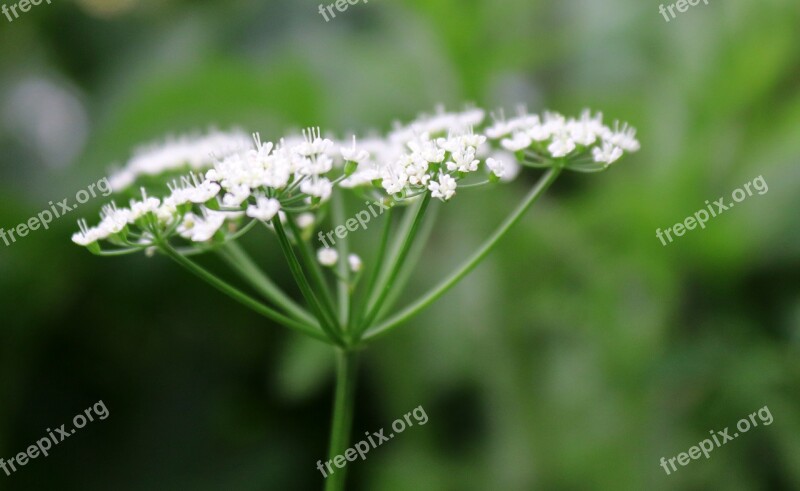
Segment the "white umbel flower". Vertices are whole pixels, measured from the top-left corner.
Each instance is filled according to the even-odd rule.
[[[553,158],[561,158],[566,156],[576,148],[576,144],[572,139],[566,130],[562,129],[553,136],[552,142],[548,146],[548,150]]]
[[[487,166],[492,173],[499,178],[503,177],[505,173],[505,166],[503,162],[494,158],[490,157],[486,159]]]
[[[238,131],[226,132],[212,131],[205,135],[195,136],[181,136],[169,139],[165,143],[141,147],[127,163],[124,168],[113,174],[109,179],[113,191],[121,191],[132,185],[140,175],[157,175],[169,171],[178,170],[187,166],[194,170],[202,170],[213,165],[215,158],[222,158],[228,155],[248,149],[251,140],[245,133]]]
[[[625,122],[620,129],[619,122],[615,123],[615,128],[612,134],[608,137],[608,141],[624,150],[624,151],[635,152],[640,149],[640,143],[635,139],[636,131],[634,128],[630,127]]]
[[[502,119],[486,131],[488,136],[499,143],[504,148],[513,152],[527,148],[526,159],[521,163],[539,167],[545,167],[552,164],[551,159],[567,159],[563,164],[566,168],[593,172],[603,168],[586,166],[586,156],[598,163],[610,164],[622,157],[625,152],[636,152],[641,147],[635,137],[635,130],[626,124],[615,123],[613,130],[602,123],[602,113],[593,114],[588,110],[584,110],[579,118],[566,118],[562,115],[554,112],[546,112],[541,119],[535,115],[530,116],[521,112],[519,116],[506,121]],[[523,133],[532,140],[533,146],[525,147],[527,140],[519,135]],[[505,137],[512,133],[512,137]]]
[[[578,144],[584,146],[589,146],[595,143],[599,134],[603,132],[602,115],[598,113],[593,119],[589,110],[584,110],[580,120],[570,120],[567,124],[567,128],[573,141]]]
[[[215,197],[219,192],[221,188],[218,184],[208,180],[205,180],[196,187],[190,189],[188,195],[189,200],[195,203],[204,203]]]
[[[340,152],[342,156],[345,161],[351,161],[360,164],[364,163],[370,156],[368,151],[356,147],[356,137],[354,134],[352,142],[352,146],[349,148],[341,147]]]
[[[499,139],[504,137],[511,133],[514,129],[514,125],[510,124],[503,120],[495,120],[495,124],[485,129],[486,135],[490,138],[495,139]]]
[[[111,235],[119,233],[130,223],[132,223],[132,212],[126,208],[117,208],[116,204],[112,203],[109,205],[105,205],[101,214],[102,219],[98,227]]]
[[[515,132],[511,138],[506,138],[501,141],[501,145],[506,149],[512,152],[516,152],[524,149],[530,146],[532,142],[532,138],[523,132]]]
[[[247,216],[262,221],[269,221],[277,214],[281,207],[280,203],[277,199],[260,196],[256,199],[256,205],[251,205],[247,207],[246,214]]]
[[[130,220],[135,221],[149,213],[155,213],[158,209],[161,203],[159,199],[152,197],[148,197],[144,188],[141,189],[142,197],[142,201],[131,200],[130,205]]]
[[[513,154],[504,150],[497,150],[491,152],[487,158],[487,167],[491,172],[492,168],[488,165],[488,160],[491,159],[502,165],[503,176],[498,176],[502,182],[509,182],[514,180],[520,172],[522,168]]]
[[[299,189],[304,193],[319,198],[323,201],[327,200],[330,196],[332,192],[332,183],[326,178],[313,178],[310,180],[304,180]]]
[[[303,130],[304,141],[296,146],[296,152],[301,155],[307,157],[313,155],[324,154],[333,146],[333,142],[329,139],[321,137],[321,131],[319,127],[314,128],[308,128],[307,130]]]
[[[409,179],[403,167],[396,164],[390,164],[385,167],[382,174],[382,186],[386,192],[391,195],[402,191],[407,184]]]
[[[301,229],[305,229],[311,227],[315,224],[316,220],[314,214],[306,212],[308,213],[303,213],[297,216],[296,220],[298,225]]]
[[[338,260],[338,253],[335,249],[326,247],[318,250],[317,255],[318,260],[323,266],[330,267],[334,266]]]
[[[389,194],[393,203],[405,204],[424,194],[443,201],[451,200],[461,182],[464,188],[513,179],[523,166],[541,168],[556,166],[583,172],[598,172],[628,153],[639,150],[635,129],[623,123],[615,123],[612,129],[602,123],[602,114],[585,110],[575,119],[551,111],[537,116],[521,108],[516,116],[506,120],[502,112],[488,128],[483,126],[484,110],[471,108],[459,113],[437,108],[436,112],[404,125],[398,125],[387,135],[341,141],[323,137],[320,128],[313,128],[269,142],[254,134],[252,140],[240,133],[213,133],[199,137],[182,137],[138,152],[113,179],[113,189],[124,188],[143,174],[155,175],[187,170],[191,173],[168,183],[164,195],[148,196],[143,190],[141,199],[131,201],[128,208],[104,207],[99,225],[91,229],[83,220],[72,240],[97,252],[96,242],[105,241],[122,253],[167,242],[177,235],[196,242],[237,238],[243,216],[265,221],[285,216],[283,208],[300,215],[292,217],[306,231],[319,222],[316,214],[332,194],[334,184],[342,188],[358,188],[357,194],[384,201]],[[320,251],[321,261],[331,262],[334,251]],[[468,175],[484,168],[488,173],[488,180]]]
[[[361,258],[356,254],[348,254],[348,263],[351,271],[356,273],[361,271],[363,264]]]
[[[455,195],[457,184],[455,179],[448,174],[440,173],[438,181],[431,181],[428,186],[429,189],[433,198],[438,198],[442,201],[447,201]]]
[[[178,232],[181,236],[194,242],[204,242],[210,240],[214,235],[222,226],[226,218],[226,213],[203,209],[203,216],[199,216],[193,213],[187,213],[184,217],[183,222],[178,227]]]
[[[228,189],[229,192],[224,195],[222,201],[223,205],[230,208],[239,208],[243,202],[247,201],[251,194],[251,188],[245,185],[237,185]]]
[[[623,156],[623,150],[609,142],[604,142],[602,148],[596,146],[593,150],[593,157],[595,162],[602,163],[609,165]]]
[[[84,247],[104,239],[109,235],[98,227],[88,227],[85,220],[78,220],[80,231],[72,235],[72,241],[76,244]]]
[[[471,146],[465,146],[452,153],[452,161],[447,162],[446,166],[449,171],[455,171],[467,173],[476,171],[480,162],[479,160],[475,158],[476,148]]]

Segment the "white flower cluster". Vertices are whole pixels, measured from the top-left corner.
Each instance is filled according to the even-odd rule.
[[[213,165],[216,159],[248,149],[251,145],[249,135],[240,131],[223,132],[217,131],[211,131],[207,134],[198,136],[182,136],[168,139],[165,143],[157,145],[153,144],[141,147],[135,152],[133,156],[122,169],[112,174],[109,181],[113,190],[117,192],[122,191],[133,185],[138,178],[143,175],[157,176],[169,171],[180,171],[187,167],[191,170],[198,171],[206,169]]]
[[[545,162],[544,166],[550,166],[547,162],[553,159],[568,159],[567,167],[577,170],[601,170],[621,158],[624,152],[637,152],[640,146],[635,137],[635,129],[615,123],[613,130],[602,123],[602,114],[592,115],[589,110],[585,110],[579,119],[567,118],[558,113],[546,112],[543,116],[520,113],[517,117],[507,120],[497,120],[493,126],[486,129],[487,136],[493,140],[499,140],[502,147],[512,152],[528,152],[527,156],[538,162]]]
[[[268,223],[282,208],[282,203],[294,205],[287,208],[292,211],[302,211],[324,201],[330,196],[333,184],[326,176],[333,168],[333,159],[326,153],[333,145],[332,141],[321,137],[319,129],[304,131],[304,139],[290,144],[283,140],[277,146],[270,142],[263,143],[257,133],[249,149],[231,154],[217,162],[204,176],[193,173],[167,184],[170,194],[162,199],[148,196],[142,188],[142,200],[131,200],[129,208],[119,208],[114,203],[103,208],[100,225],[89,228],[84,220],[79,222],[81,231],[73,235],[73,241],[81,245],[88,246],[100,240],[108,240],[117,245],[142,248],[154,245],[158,236],[167,237],[173,232],[192,242],[207,242],[223,231],[226,221],[230,221],[232,232],[243,216]]]
[[[397,126],[385,139],[362,142],[363,153],[358,170],[341,184],[344,188],[376,182],[388,194],[399,200],[415,197],[430,191],[432,197],[445,201],[455,196],[458,181],[480,170],[482,161],[487,164],[488,174],[498,179],[504,175],[504,165],[498,159],[484,160],[490,149],[485,135],[473,131],[484,121],[485,113],[482,109],[469,109],[460,113],[449,113],[440,108],[434,116],[423,116],[406,126]]]
[[[317,250],[317,259],[320,264],[326,267],[334,267],[339,261],[339,254],[336,249],[328,247],[324,247]],[[353,273],[357,273],[361,271],[363,267],[362,259],[356,254],[349,254],[347,257],[347,263],[350,269]]]
[[[446,202],[454,196],[462,180],[473,186],[513,177],[519,164],[535,167],[559,166],[584,171],[601,170],[624,154],[639,149],[634,130],[617,124],[613,130],[602,124],[601,116],[585,112],[578,120],[548,112],[543,116],[522,114],[508,121],[500,120],[480,133],[485,111],[475,108],[458,113],[450,113],[440,110],[404,126],[398,126],[385,137],[336,141],[322,136],[318,128],[303,131],[301,136],[282,138],[277,144],[262,142],[258,134],[245,145],[242,133],[212,133],[203,137],[173,139],[161,147],[140,151],[114,179],[114,189],[124,188],[143,175],[157,175],[189,167],[193,172],[167,184],[169,194],[161,198],[152,197],[143,188],[141,199],[131,200],[128,208],[107,205],[102,210],[100,223],[93,228],[80,220],[80,231],[73,236],[73,241],[99,252],[98,242],[103,240],[130,251],[149,248],[174,235],[195,243],[224,241],[247,229],[241,223],[269,222],[277,215],[283,221],[290,214],[304,230],[316,224],[315,211],[330,198],[334,187],[358,188],[375,199],[390,199],[397,203],[413,200],[424,193]],[[328,252],[324,262],[336,262]]]

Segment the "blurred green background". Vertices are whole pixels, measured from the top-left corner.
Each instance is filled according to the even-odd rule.
[[[587,106],[636,125],[643,150],[600,175],[565,175],[483,265],[424,315],[371,346],[363,360],[354,434],[377,430],[421,404],[431,419],[347,467],[353,490],[800,490],[800,11],[796,0],[702,3],[667,24],[654,0],[417,0],[358,3],[326,24],[312,1],[54,0],[0,26],[0,222],[6,230],[106,175],[112,163],[123,163],[137,143],[210,127],[258,130],[269,140],[307,124],[338,132],[388,129],[394,119],[407,120],[441,102],[456,110],[466,102],[511,111],[521,102],[536,112],[548,108],[572,114]],[[330,352],[244,310],[161,257],[97,258],[69,242],[77,219],[99,210],[101,198],[0,251],[0,455],[6,460],[102,398],[111,413],[11,476],[0,475],[0,490],[311,490],[323,487],[315,462],[326,455],[332,388]],[[408,297],[435,283],[489,234],[536,178],[528,173],[511,185],[465,192],[444,207]],[[664,248],[654,230],[666,228],[761,174],[770,188]],[[659,463],[766,405],[775,418],[667,477]],[[275,243],[256,233],[246,241],[282,285],[291,283]]]

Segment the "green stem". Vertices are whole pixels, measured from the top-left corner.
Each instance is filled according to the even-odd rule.
[[[329,337],[332,340],[337,344],[342,344],[342,340],[336,327],[335,320],[331,318],[322,306],[311,288],[280,221],[280,218],[276,215],[272,222],[276,233],[289,265],[294,278],[300,288],[303,295],[318,319],[322,328]]]
[[[329,316],[334,319],[332,325],[337,326],[336,317],[336,308],[327,282],[316,256],[310,246],[302,237],[302,232],[296,224],[292,216],[287,213],[286,220],[295,237],[300,255],[300,259],[304,261],[310,273],[310,278],[319,292],[320,304]]]
[[[335,391],[328,458],[330,462],[338,456],[344,454],[349,445],[354,413],[355,392],[358,356],[357,352],[336,349],[336,387]],[[328,475],[325,485],[325,491],[341,491],[345,489],[346,467],[340,469],[336,466],[331,465],[332,474]]]
[[[319,321],[287,295],[261,270],[253,260],[237,242],[230,242],[217,251],[224,261],[228,264],[267,299],[274,302],[288,313],[298,320],[314,325]]]
[[[556,180],[562,169],[558,167],[551,167],[542,177],[519,205],[473,255],[454,272],[426,294],[410,305],[390,318],[368,330],[363,337],[364,341],[373,339],[386,333],[414,316],[438,299],[478,265],[491,251],[511,227],[517,223],[524,214],[550,186]]]
[[[368,307],[372,305],[382,289],[382,287],[385,283],[392,265],[396,262],[399,252],[402,246],[402,240],[397,239],[392,241],[389,246],[382,262],[377,265],[379,268],[377,282],[370,289],[367,293],[367,303],[364,307],[364,311],[358,320],[362,320],[366,313]],[[409,205],[404,210],[398,227],[394,234],[394,237],[406,237],[409,233],[422,200],[417,200],[417,202]]]
[[[371,268],[370,278],[364,291],[363,299],[357,310],[358,314],[353,317],[352,321],[362,319],[366,314],[366,310],[369,304],[368,297],[374,290],[382,268],[392,227],[392,212],[393,208],[389,208],[386,213],[385,221],[380,243],[379,248]]]
[[[347,235],[345,237],[338,240],[337,245],[339,260],[337,266],[338,275],[337,282],[337,290],[339,310],[339,319],[343,329],[347,329],[349,324],[350,308],[350,286],[349,282],[350,276],[349,263],[348,259],[349,251]],[[345,223],[345,215],[342,192],[334,192],[332,198],[332,217],[334,225]]]
[[[433,230],[440,207],[438,203],[435,203],[428,209],[426,219],[418,233],[414,244],[408,254],[401,270],[394,283],[394,287],[383,303],[374,322],[378,322],[387,316],[405,289],[427,245],[428,240]]]
[[[382,286],[380,294],[374,302],[368,307],[368,313],[359,327],[359,334],[372,324],[381,308],[383,303],[390,291],[394,287],[394,282],[401,268],[412,245],[423,220],[425,212],[431,199],[430,193],[426,193],[415,215],[410,229],[397,254],[394,258],[391,270]]]
[[[160,250],[183,267],[240,303],[258,313],[282,325],[321,340],[329,342],[328,338],[313,326],[290,318],[252,298],[180,254],[165,242],[160,244]]]

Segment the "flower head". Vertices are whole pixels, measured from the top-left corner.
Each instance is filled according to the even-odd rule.
[[[326,247],[318,250],[317,255],[318,260],[323,266],[330,267],[334,266],[338,261],[338,253],[335,249]]]
[[[440,173],[438,180],[430,182],[429,187],[432,198],[438,198],[443,201],[446,201],[452,198],[455,194],[457,185],[455,180],[450,175],[446,174]]]
[[[362,270],[363,264],[361,259],[358,255],[354,254],[348,254],[348,263],[351,271],[356,273]]]
[[[280,209],[280,203],[277,199],[260,196],[256,199],[256,204],[248,206],[246,213],[247,216],[253,218],[263,221],[269,221],[277,214]]]
[[[600,171],[639,147],[634,128],[617,122],[611,128],[602,124],[602,115],[585,111],[577,118],[568,118],[558,113],[530,114],[521,109],[516,116],[506,120],[503,114],[487,127],[482,127],[485,112],[477,107],[454,113],[438,107],[435,113],[396,127],[384,137],[350,138],[342,141],[323,136],[318,126],[269,142],[256,132],[251,139],[239,132],[211,132],[205,135],[173,138],[163,144],[137,151],[126,167],[111,177],[115,191],[126,187],[143,175],[171,174],[162,194],[142,187],[141,198],[129,201],[129,207],[105,206],[96,228],[81,220],[80,229],[72,238],[76,243],[96,249],[101,241],[133,252],[174,240],[188,242],[182,246],[205,248],[201,243],[217,243],[234,239],[254,221],[269,222],[278,215],[283,223],[290,216],[304,233],[320,221],[315,214],[326,207],[335,188],[358,188],[357,193],[377,201],[389,199],[395,204],[408,204],[424,193],[442,201],[451,201],[462,182],[465,188],[513,179],[520,165],[534,167],[560,167],[588,172]],[[320,262],[331,262],[332,251],[320,251]],[[174,172],[185,168],[190,172],[175,180]]]

